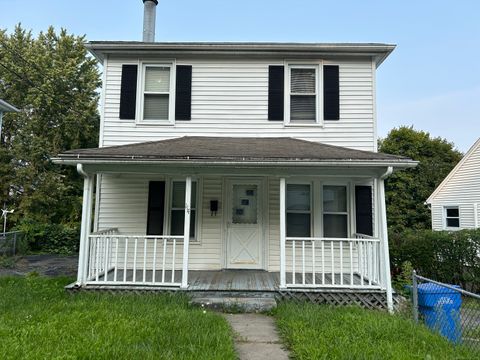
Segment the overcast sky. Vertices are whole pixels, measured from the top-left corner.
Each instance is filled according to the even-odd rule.
[[[480,26],[480,0],[404,0],[400,1],[376,0],[291,0],[160,0],[157,12],[156,41],[281,41],[316,42],[383,42],[397,44],[396,50],[380,67],[377,76],[377,98],[379,135],[384,137],[391,128],[401,125],[412,125],[417,129],[425,130],[454,142],[459,150],[466,151],[480,135]],[[88,40],[141,40],[143,11],[142,0],[0,0],[0,27],[9,31],[19,22],[36,33],[52,25],[57,28],[64,27],[71,33],[85,35]]]

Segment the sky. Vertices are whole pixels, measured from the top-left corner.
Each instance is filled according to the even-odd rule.
[[[156,41],[267,41],[290,42],[375,42],[396,44],[397,48],[379,68],[377,74],[378,133],[382,138],[393,128],[402,125],[412,125],[419,130],[424,130],[453,142],[459,150],[465,152],[480,136],[480,19],[480,0],[334,0],[298,0],[294,1],[280,0],[160,0],[157,9]],[[10,32],[18,22],[36,34],[52,25],[56,28],[64,27],[72,34],[85,35],[87,40],[142,40],[143,0],[0,0],[0,28]]]

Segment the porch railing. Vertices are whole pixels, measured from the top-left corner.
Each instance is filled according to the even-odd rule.
[[[184,236],[143,236],[118,234],[117,229],[109,229],[93,233],[88,238],[88,247],[87,284],[120,285],[131,285],[129,284],[180,287],[181,283]]]
[[[293,237],[286,237],[286,286],[296,288],[342,287],[347,288],[381,288],[380,240],[363,234],[355,234],[353,238]]]

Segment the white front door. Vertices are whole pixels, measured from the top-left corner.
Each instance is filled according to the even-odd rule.
[[[226,264],[227,268],[246,269],[261,269],[263,266],[263,211],[262,207],[263,200],[262,181],[256,180],[229,180],[227,183],[227,239]]]

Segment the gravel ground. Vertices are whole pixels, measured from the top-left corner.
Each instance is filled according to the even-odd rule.
[[[68,256],[60,255],[42,254],[40,255],[31,255],[19,257],[13,268],[4,268],[0,267],[0,276],[23,276],[31,272],[36,272],[41,275],[54,277],[57,276],[75,276],[77,271],[78,261],[78,255]]]

